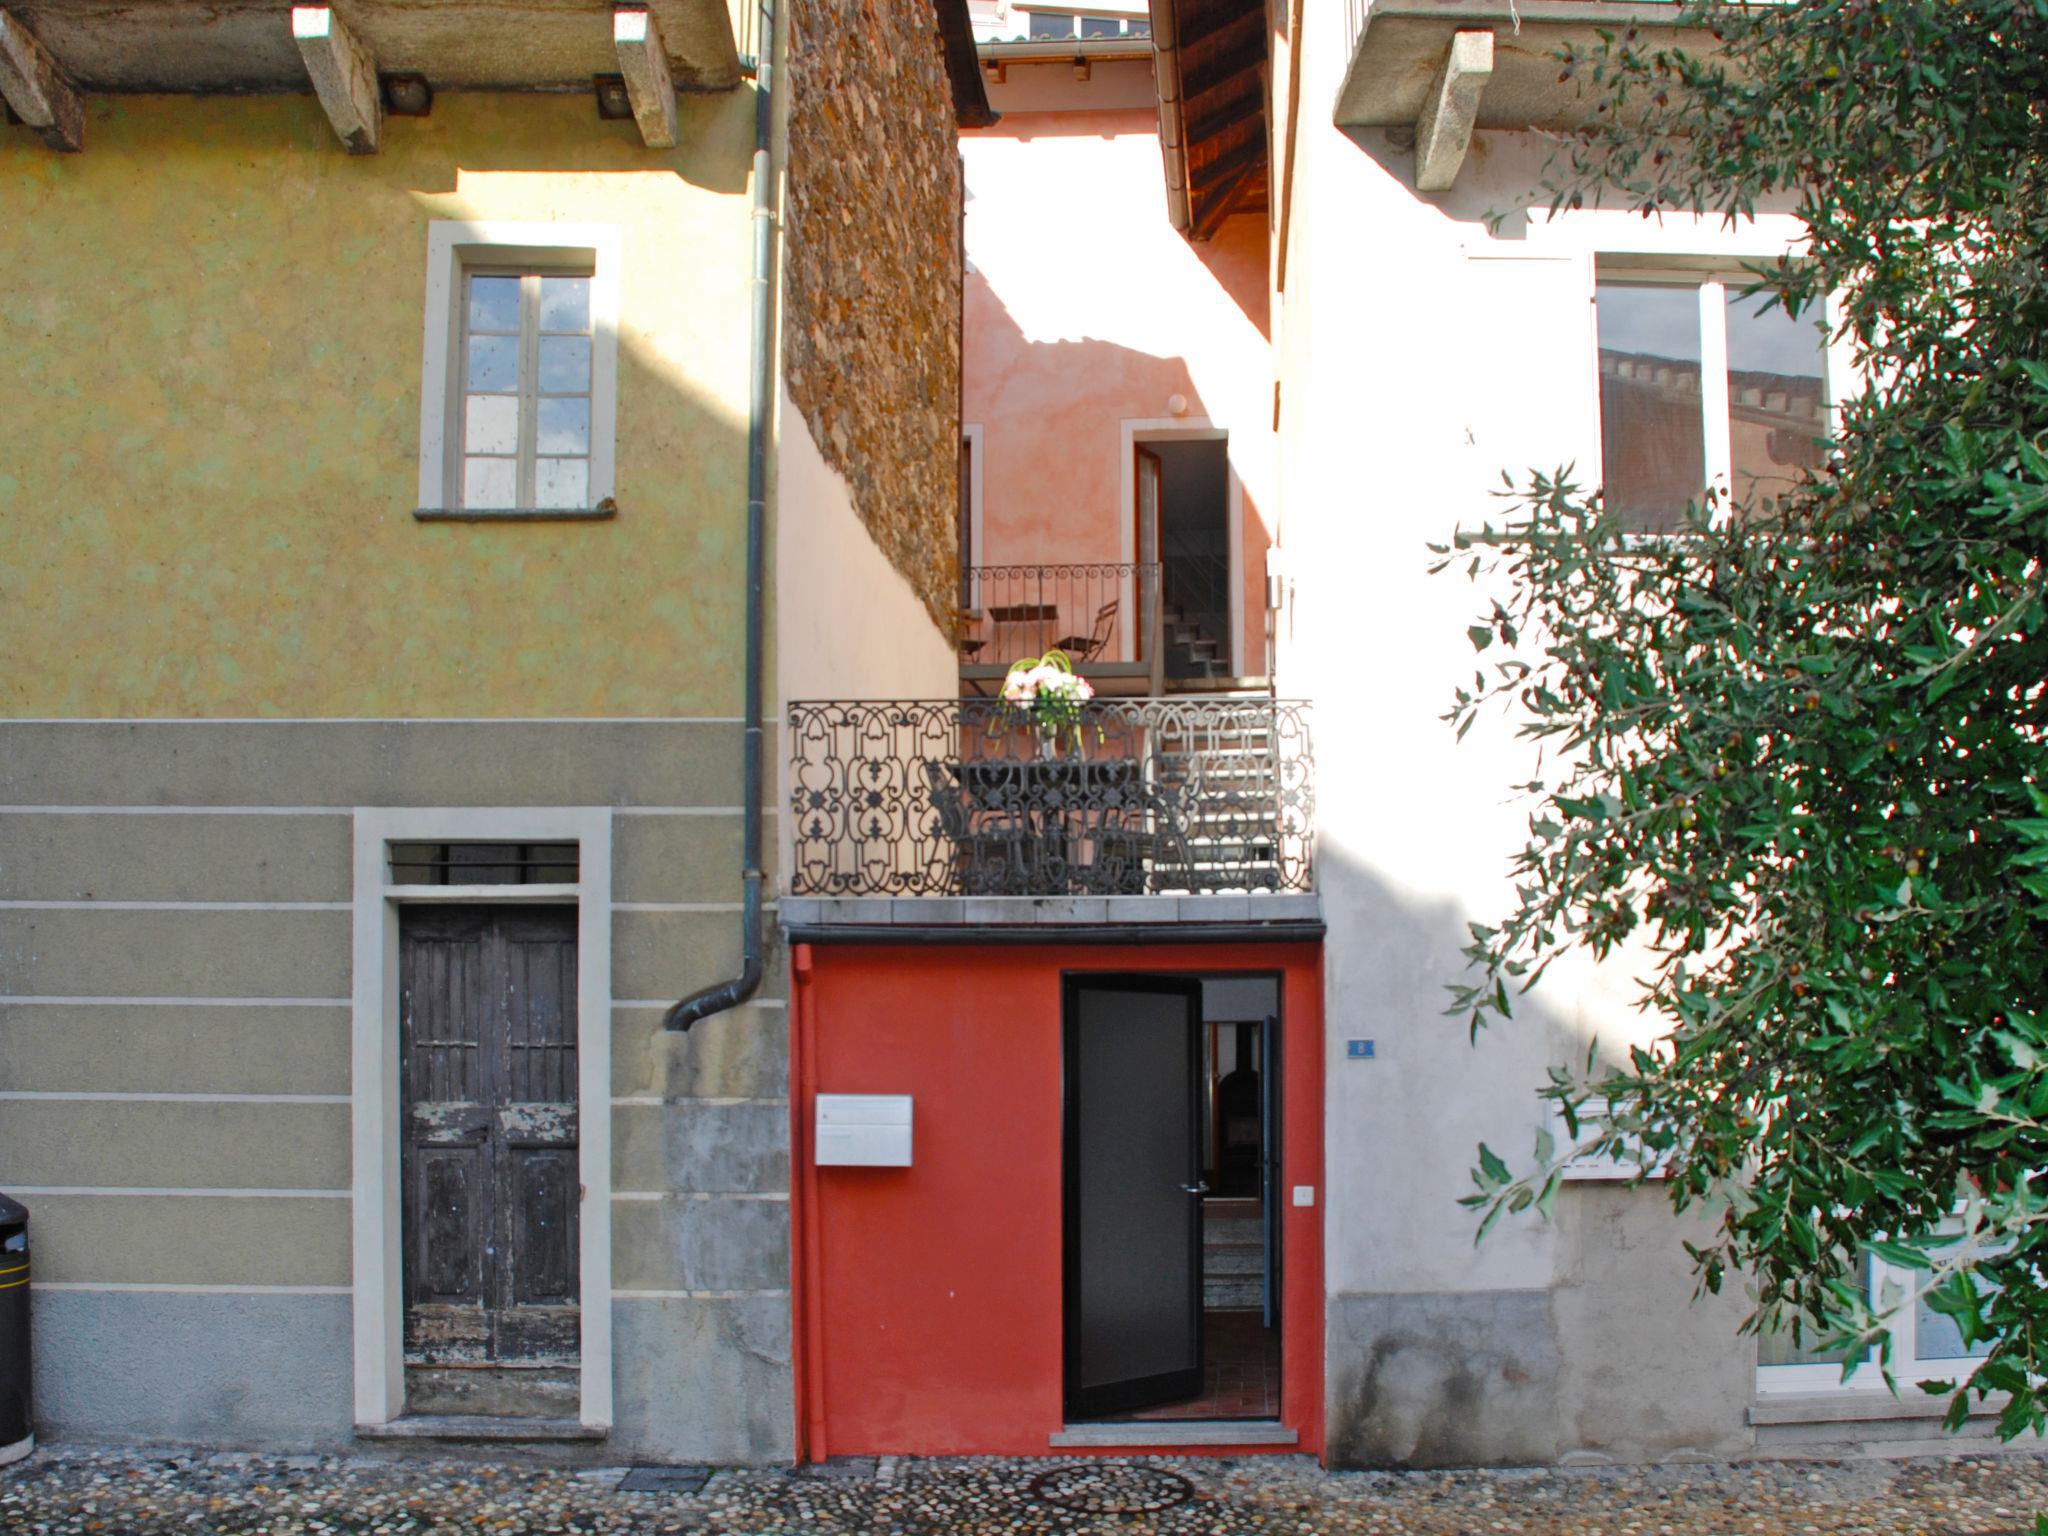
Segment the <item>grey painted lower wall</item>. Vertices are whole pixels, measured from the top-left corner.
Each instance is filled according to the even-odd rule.
[[[38,1289],[32,1299],[36,1411],[41,1437],[166,1441],[252,1448],[330,1448],[347,1444],[352,1437],[351,1306],[349,1297]]]
[[[1327,1432],[1331,1464],[1350,1467],[1397,1466],[1525,1465],[1552,1462],[1558,1451],[1556,1404],[1562,1354],[1547,1290],[1332,1296],[1327,1302]]]
[[[788,1461],[794,1454],[790,1305],[787,1297],[767,1295],[726,1299],[622,1298],[614,1304],[616,1427],[607,1453],[654,1461],[727,1463]]]
[[[613,806],[613,1057],[614,1287],[663,1294],[615,1301],[614,1454],[748,1463],[787,1459],[795,1439],[789,1361],[788,1096],[784,947],[773,933],[761,998],[679,1037],[659,1029],[665,1003],[732,974],[738,965],[739,729],[724,721],[0,722],[0,1017],[0,1174],[34,1212],[38,1408],[46,1435],[290,1448],[352,1441],[349,1123],[352,932],[352,806],[607,805]],[[332,1288],[335,1294],[276,1294],[278,1286]]]

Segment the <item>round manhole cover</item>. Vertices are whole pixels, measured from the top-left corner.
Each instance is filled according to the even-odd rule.
[[[1093,1514],[1144,1514],[1162,1511],[1187,1502],[1195,1495],[1195,1488],[1187,1479],[1175,1473],[1126,1462],[1098,1461],[1063,1465],[1039,1474],[1031,1483],[1031,1493],[1040,1501],[1070,1511]]]

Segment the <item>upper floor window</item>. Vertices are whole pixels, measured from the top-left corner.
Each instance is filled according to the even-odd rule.
[[[1596,285],[1603,488],[1607,503],[1630,532],[1666,532],[1683,526],[1685,507],[1711,488],[1747,516],[1768,515],[1774,502],[1821,462],[1829,404],[1825,332],[1816,313],[1789,314],[1766,294],[1743,295],[1746,278],[1603,270]]]
[[[474,508],[572,509],[589,507],[591,428],[590,274],[471,271],[466,274],[461,484],[462,504]]]
[[[1133,16],[1086,14],[1064,11],[1030,10],[1029,15],[1029,37],[1034,40],[1045,39],[1149,37],[1149,18],[1143,15]]]
[[[431,231],[422,415],[419,505],[423,515],[444,517],[603,516],[612,511],[616,398],[617,239],[609,227],[435,223]]]

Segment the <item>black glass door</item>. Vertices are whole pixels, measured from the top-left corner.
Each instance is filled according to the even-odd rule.
[[[1066,1412],[1070,1419],[1104,1416],[1195,1397],[1202,1388],[1202,1193],[1200,1166],[1201,986],[1192,979],[1137,977],[1069,977],[1065,997],[1066,1124],[1065,1343]]]

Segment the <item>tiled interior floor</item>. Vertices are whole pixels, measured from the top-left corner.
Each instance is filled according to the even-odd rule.
[[[1279,1416],[1281,1353],[1279,1330],[1265,1328],[1261,1311],[1209,1310],[1204,1313],[1204,1381],[1202,1394],[1194,1399],[1135,1412],[1125,1417],[1140,1420],[1228,1419],[1271,1419]]]

